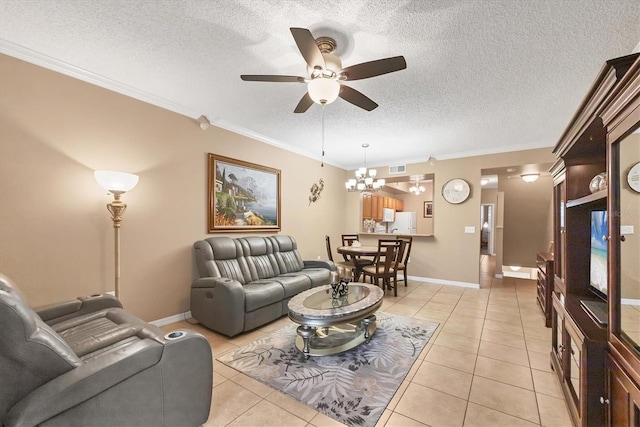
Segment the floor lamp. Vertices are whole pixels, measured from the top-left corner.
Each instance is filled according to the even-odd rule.
[[[120,297],[119,287],[120,273],[120,226],[124,212],[125,212],[127,205],[120,200],[122,194],[134,188],[138,182],[139,176],[129,173],[110,171],[95,171],[94,176],[99,185],[113,195],[114,200],[106,206],[112,216],[115,238],[115,294],[116,298]]]

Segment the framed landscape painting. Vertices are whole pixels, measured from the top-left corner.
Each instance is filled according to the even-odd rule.
[[[208,162],[208,233],[223,232],[281,230],[280,191],[280,182],[281,174],[280,170],[218,155],[209,153]]]

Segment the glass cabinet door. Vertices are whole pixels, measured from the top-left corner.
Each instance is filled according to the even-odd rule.
[[[572,397],[574,408],[580,408],[581,388],[582,348],[582,341],[569,324],[565,321],[564,336],[564,365],[565,369],[564,374],[564,378]]]
[[[620,238],[618,243],[619,253],[619,266],[620,296],[619,329],[621,338],[633,350],[640,354],[640,265],[638,261],[640,257],[640,133],[636,131],[628,136],[618,143],[619,155],[619,214]]]
[[[554,188],[554,220],[555,224],[554,229],[554,274],[562,283],[565,277],[566,267],[565,258],[564,258],[566,247],[566,224],[565,220],[566,214],[566,183],[563,178]],[[559,290],[564,292],[564,288]]]

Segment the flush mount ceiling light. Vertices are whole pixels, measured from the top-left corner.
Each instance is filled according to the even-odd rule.
[[[381,189],[385,184],[385,179],[375,179],[377,172],[375,169],[367,169],[366,164],[366,150],[370,144],[365,143],[361,144],[365,151],[364,158],[364,166],[355,171],[356,179],[349,179],[345,184],[347,191],[373,192]]]
[[[528,183],[530,183],[534,182],[539,178],[540,174],[538,173],[533,173],[529,174],[524,174],[520,175],[522,180]]]

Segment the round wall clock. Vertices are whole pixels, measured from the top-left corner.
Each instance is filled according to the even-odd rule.
[[[627,181],[630,188],[637,192],[640,192],[640,162],[634,165],[629,171],[627,175]]]
[[[458,204],[462,203],[469,197],[470,193],[470,186],[465,180],[461,179],[451,179],[443,185],[442,190],[442,195],[446,201],[452,204]]]

